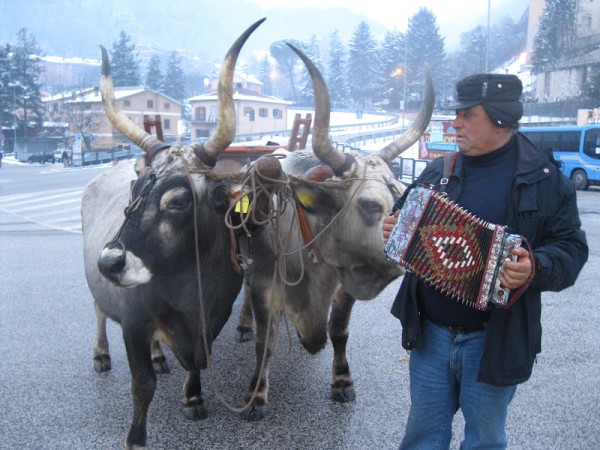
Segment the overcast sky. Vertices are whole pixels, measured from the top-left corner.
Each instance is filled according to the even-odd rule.
[[[529,0],[393,0],[244,0],[250,3],[254,3],[266,9],[279,8],[292,9],[302,7],[327,8],[346,8],[379,22],[391,29],[395,27],[404,33],[409,19],[422,7],[426,7],[435,14],[441,35],[445,36],[446,48],[453,49],[459,44],[460,34],[470,30],[478,25],[487,26],[489,4],[490,23],[494,23],[507,15],[514,20],[518,20],[529,5]]]

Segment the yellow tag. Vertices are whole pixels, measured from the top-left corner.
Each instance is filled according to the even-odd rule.
[[[296,191],[296,195],[298,199],[305,208],[311,208],[313,203],[313,197],[309,191],[307,190],[300,189]]]
[[[249,207],[249,196],[245,195],[237,202],[236,203],[235,208],[235,212],[240,213],[244,213],[245,215],[248,211]]]

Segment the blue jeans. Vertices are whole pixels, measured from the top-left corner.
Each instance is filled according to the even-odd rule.
[[[460,407],[465,419],[465,438],[461,445],[461,449],[485,448],[490,449],[506,448],[507,442],[505,428],[508,406],[516,391],[516,386],[499,387],[476,381],[484,346],[485,331],[462,334],[426,321],[423,327],[422,339],[417,348],[411,350],[409,363],[411,406],[405,434],[399,449],[448,449],[451,441],[453,417]]]

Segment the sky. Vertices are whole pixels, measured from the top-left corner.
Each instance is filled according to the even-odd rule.
[[[458,47],[461,33],[470,30],[478,25],[487,27],[488,19],[488,4],[490,23],[492,24],[508,15],[515,21],[519,19],[529,5],[529,0],[462,0],[458,1],[446,0],[246,0],[247,2],[256,4],[267,10],[280,8],[291,9],[303,7],[322,8],[345,8],[378,22],[390,29],[396,28],[402,32],[406,30],[408,19],[414,15],[422,7],[426,7],[435,15],[441,36],[445,36],[446,47],[451,50]]]

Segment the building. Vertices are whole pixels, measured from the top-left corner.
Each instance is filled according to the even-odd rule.
[[[243,140],[245,134],[248,141],[263,133],[269,133],[288,130],[287,115],[287,108],[294,103],[262,94],[262,83],[254,77],[238,71],[234,72],[234,102],[236,110],[236,135]],[[217,107],[217,94],[216,89],[218,80],[214,79],[208,83],[211,91],[205,94],[193,97],[188,100],[191,107],[190,134],[192,139],[208,138],[216,127],[218,118]]]
[[[44,89],[52,93],[59,93],[72,88],[79,89],[83,87],[97,84],[100,74],[101,63],[99,60],[79,58],[67,58],[55,56],[45,56],[41,58],[42,65],[44,69],[39,78],[40,84],[44,86]]]
[[[105,114],[100,93],[98,88],[89,88],[83,90],[60,94],[43,99],[46,109],[46,117],[48,121],[64,123],[68,131],[66,135],[70,138],[68,147],[72,147],[77,139],[81,139],[83,148],[96,151],[111,149],[130,144],[129,140],[113,128]],[[165,95],[143,87],[121,87],[115,89],[116,106],[136,124],[140,127],[144,128],[144,116],[149,116],[153,118],[160,114],[165,142],[173,142],[177,140],[180,134],[182,118],[182,104],[175,100]]]
[[[569,57],[563,59],[551,70],[537,74],[535,78],[535,97],[541,102],[559,101],[575,98],[581,95],[583,85],[593,70],[600,70],[600,0],[575,0],[575,22],[576,37]],[[530,0],[530,12],[528,36],[528,47],[529,53],[533,48],[533,39],[539,28],[539,21],[543,12],[544,0]]]

